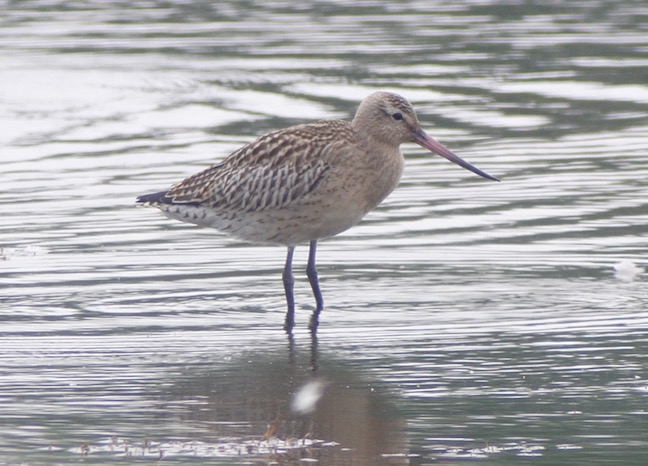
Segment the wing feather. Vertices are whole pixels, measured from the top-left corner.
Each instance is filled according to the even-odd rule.
[[[331,167],[329,154],[333,145],[340,141],[340,133],[344,136],[351,133],[349,123],[342,121],[329,121],[325,123],[316,123],[297,126],[268,134],[234,152],[222,162],[198,173],[173,186],[165,195],[175,203],[196,203],[207,206],[218,211],[234,210],[244,212],[286,208],[317,188]]]

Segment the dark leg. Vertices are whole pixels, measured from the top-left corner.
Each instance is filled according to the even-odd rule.
[[[287,333],[291,333],[294,326],[294,296],[293,292],[294,278],[292,272],[292,262],[294,250],[294,246],[290,246],[288,249],[283,275],[283,281],[287,305],[287,310],[284,327]]]
[[[316,253],[317,241],[314,240],[310,242],[309,256],[307,268],[307,274],[316,302],[316,308],[311,317],[309,327],[312,331],[316,331],[319,321],[319,315],[323,308],[323,300],[319,285],[317,272],[315,263],[316,261]]]

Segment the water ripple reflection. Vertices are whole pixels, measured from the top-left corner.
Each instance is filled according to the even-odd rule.
[[[510,2],[334,2],[297,5],[293,2],[45,2],[29,0],[4,4],[0,43],[2,189],[0,193],[0,406],[0,463],[65,464],[82,459],[108,464],[131,457],[177,464],[203,460],[215,464],[295,464],[303,459],[325,465],[427,464],[478,459],[487,464],[531,461],[546,464],[645,464],[648,384],[646,292],[648,137],[644,3],[597,0],[586,4]],[[306,248],[296,249],[297,330],[292,340],[282,333],[284,302],[280,274],[285,252],[280,248],[245,245],[213,232],[178,224],[133,205],[135,195],[168,185],[218,160],[258,134],[292,124],[326,118],[348,118],[361,98],[378,88],[398,91],[413,101],[425,129],[468,160],[504,180],[490,184],[412,146],[404,147],[408,163],[400,188],[357,227],[320,245],[319,270],[326,305],[315,341],[304,328],[314,304],[305,274]],[[326,388],[313,415],[291,413],[292,395],[314,380]]]

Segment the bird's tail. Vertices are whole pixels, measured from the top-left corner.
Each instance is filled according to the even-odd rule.
[[[173,200],[166,196],[167,191],[162,191],[160,192],[142,195],[137,197],[136,203],[141,204],[145,206],[154,206],[162,204],[172,204]]]

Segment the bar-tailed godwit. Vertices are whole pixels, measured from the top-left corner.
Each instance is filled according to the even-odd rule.
[[[159,208],[166,216],[182,221],[213,228],[247,241],[283,245],[288,248],[283,277],[287,308],[285,328],[289,333],[294,325],[294,307],[292,263],[294,249],[297,244],[310,242],[307,273],[317,305],[310,321],[311,331],[316,330],[323,304],[315,263],[317,241],[343,232],[356,224],[395,189],[403,173],[404,159],[399,147],[402,143],[413,142],[486,179],[500,181],[465,161],[424,132],[412,107],[406,99],[394,93],[375,92],[363,100],[352,121],[334,120],[299,125],[269,133],[242,147],[217,164],[183,180],[167,190],[137,197],[138,203]]]

